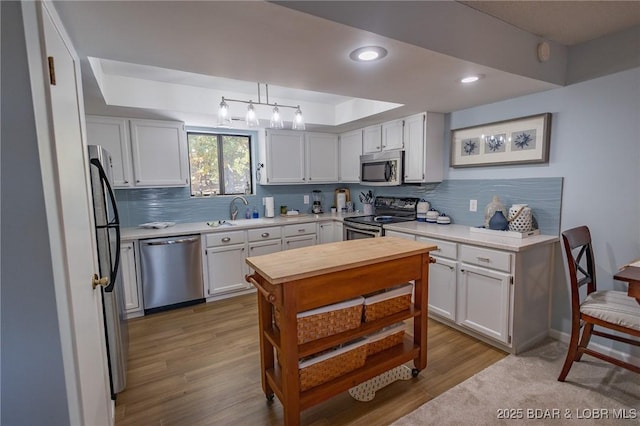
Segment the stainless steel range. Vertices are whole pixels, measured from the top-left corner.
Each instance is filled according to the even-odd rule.
[[[348,217],[344,219],[343,236],[343,240],[351,240],[384,236],[384,225],[394,223],[416,220],[417,214],[417,204],[420,198],[379,196],[375,198],[374,205],[374,215]]]

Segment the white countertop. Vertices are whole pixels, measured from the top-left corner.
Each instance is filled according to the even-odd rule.
[[[227,222],[232,223],[232,225],[210,226],[205,222],[201,222],[177,224],[166,228],[158,229],[148,229],[137,227],[123,228],[121,234],[122,242],[140,239],[157,238],[183,235],[219,232],[227,232],[237,230],[241,230],[271,226],[281,226],[289,224],[316,222],[328,220],[342,221],[343,217],[363,215],[360,213],[346,214],[330,213],[322,214],[310,214],[286,216],[287,217],[280,216],[272,218],[242,219]]]
[[[415,221],[384,225],[385,229],[428,237],[498,249],[518,252],[526,250],[540,244],[547,244],[559,241],[558,236],[542,235],[533,236],[521,239],[471,232],[469,226],[452,224],[448,225],[442,225]],[[137,227],[126,228],[122,229],[121,238],[123,242],[144,239],[219,232],[226,232],[272,226],[281,226],[289,224],[316,222],[331,220],[342,222],[345,217],[362,215],[362,213],[344,214],[323,213],[325,214],[308,214],[296,216],[250,219],[243,219],[232,221],[226,221],[234,224],[214,227],[208,225],[204,222],[186,223],[160,229],[148,229]]]
[[[465,225],[455,225],[457,224],[444,225],[422,222],[414,221],[385,225],[385,229],[428,237],[458,242],[511,251],[524,251],[537,245],[553,243],[560,240],[557,236],[545,235],[532,236],[521,239],[517,238],[489,235],[482,233],[471,232],[470,227]]]

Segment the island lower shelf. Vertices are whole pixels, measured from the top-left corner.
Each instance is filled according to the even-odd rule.
[[[419,346],[414,344],[412,340],[405,338],[402,344],[397,345],[371,356],[367,357],[364,366],[343,375],[335,379],[300,393],[300,409],[303,410],[319,403],[329,398],[333,395],[347,390],[361,383],[395,367],[415,359],[418,355],[420,350]],[[273,391],[280,400],[283,400],[282,381],[281,370],[277,362],[274,367],[266,370],[266,376]]]
[[[298,356],[301,358],[317,353],[335,346],[341,343],[350,341],[365,336],[383,328],[411,318],[418,317],[423,312],[412,305],[409,309],[369,322],[361,324],[358,328],[302,344],[298,348]],[[280,350],[280,334],[278,328],[264,329],[265,338],[278,350]]]

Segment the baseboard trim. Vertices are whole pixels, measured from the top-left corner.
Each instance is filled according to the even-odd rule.
[[[589,346],[602,353],[625,361],[626,362],[636,365],[640,365],[640,357],[639,357],[626,353],[620,351],[591,341]],[[570,340],[570,334],[568,333],[559,331],[554,329],[549,329],[549,336],[564,343],[568,344]]]

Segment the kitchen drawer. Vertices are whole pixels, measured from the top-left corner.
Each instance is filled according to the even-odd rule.
[[[316,222],[306,223],[286,225],[284,227],[284,236],[287,237],[302,235],[311,234],[316,234]]]
[[[249,242],[261,241],[265,240],[276,239],[281,238],[281,227],[267,227],[269,228],[249,229],[248,232],[248,238]]]
[[[461,252],[460,261],[471,264],[495,269],[507,272],[511,272],[511,254],[506,252],[499,251],[473,246],[461,245]]]
[[[457,256],[457,245],[456,243],[440,240],[419,236],[417,236],[415,241],[431,244],[437,245],[438,249],[431,251],[430,254],[432,255],[456,260]]]
[[[226,245],[239,244],[245,242],[245,231],[232,231],[230,232],[223,232],[206,234],[206,247],[222,246]]]

